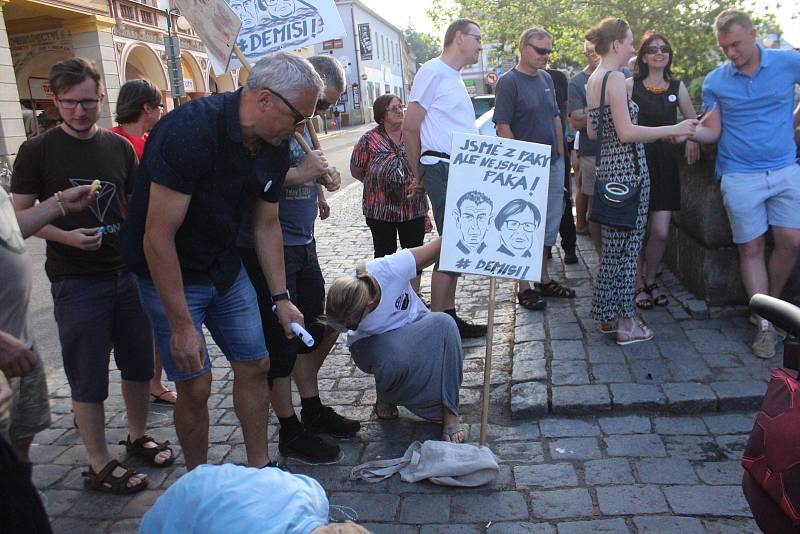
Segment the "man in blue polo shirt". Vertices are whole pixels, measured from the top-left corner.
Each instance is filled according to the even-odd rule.
[[[194,101],[171,112],[152,130],[142,160],[123,236],[124,255],[131,271],[137,276],[142,304],[150,321],[168,378],[176,382],[178,398],[175,410],[175,425],[188,470],[207,462],[209,418],[207,403],[211,392],[211,365],[201,328],[204,324],[231,364],[233,375],[234,409],[240,421],[249,465],[260,468],[269,463],[267,444],[268,392],[266,385],[269,366],[256,295],[235,248],[243,213],[252,206],[255,249],[271,290],[278,318],[287,337],[292,337],[290,322],[304,323],[302,315],[290,301],[286,289],[282,236],[278,215],[278,202],[289,163],[288,138],[308,121],[322,92],[322,81],[309,62],[293,54],[277,53],[255,64],[243,89]]]
[[[800,53],[790,50],[765,49],[756,42],[756,32],[747,14],[732,9],[721,13],[714,22],[717,42],[730,61],[711,72],[703,84],[703,104],[708,113],[698,126],[694,139],[702,143],[719,142],[715,173],[720,180],[724,204],[730,221],[734,242],[739,246],[741,275],[748,298],[757,292],[779,297],[796,262],[800,248],[800,167],[796,160],[796,151],[792,127],[795,85],[800,82]],[[755,356],[768,359],[774,355],[777,333],[769,322],[759,317],[753,317],[759,330],[751,347]],[[765,262],[764,234],[771,225],[775,246],[767,266]]]

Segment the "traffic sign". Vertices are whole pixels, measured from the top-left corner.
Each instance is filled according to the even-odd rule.
[[[485,78],[486,83],[490,85],[495,85],[498,81],[498,76],[494,71],[490,71],[486,73]]]

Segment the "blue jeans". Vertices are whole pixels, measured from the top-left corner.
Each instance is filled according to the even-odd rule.
[[[184,295],[192,321],[199,335],[203,338],[202,325],[206,326],[228,360],[232,362],[260,360],[268,356],[262,328],[256,294],[243,266],[232,286],[222,293],[212,285],[196,285],[184,287]],[[206,349],[203,369],[193,372],[183,372],[176,368],[170,349],[171,332],[162,303],[152,281],[147,278],[137,276],[138,286],[142,304],[149,319],[157,346],[161,355],[163,367],[169,379],[173,381],[184,381],[206,374],[211,370],[211,363]]]

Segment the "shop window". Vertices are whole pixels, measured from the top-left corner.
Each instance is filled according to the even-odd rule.
[[[127,5],[123,4],[120,4],[120,13],[121,17],[129,20],[136,21],[135,11],[132,6]]]
[[[151,13],[147,11],[140,11],[140,20],[143,24],[154,25],[154,21],[152,13]]]

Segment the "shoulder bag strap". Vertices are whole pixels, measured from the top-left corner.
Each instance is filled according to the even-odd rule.
[[[604,119],[605,91],[608,77],[612,71],[608,71],[604,75],[601,86],[601,95],[599,109],[598,127],[596,134],[597,138],[596,159],[595,164],[599,169],[601,148],[604,138]],[[588,116],[586,120],[590,120]]]

